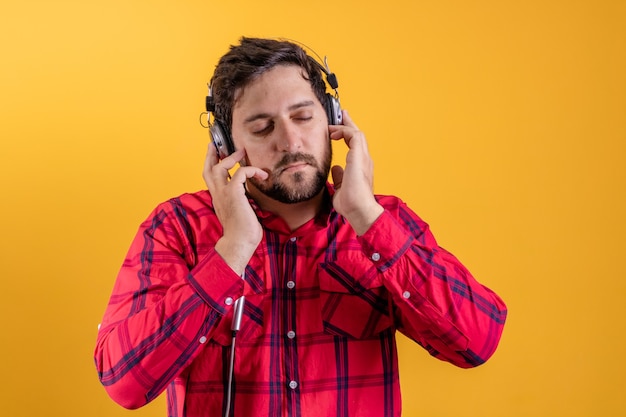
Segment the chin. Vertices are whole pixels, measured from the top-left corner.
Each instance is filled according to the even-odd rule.
[[[287,181],[279,181],[265,182],[261,183],[253,179],[250,180],[259,192],[272,199],[285,204],[295,204],[311,200],[318,195],[323,189],[325,185],[325,177],[318,175],[296,178],[297,176],[291,178]]]

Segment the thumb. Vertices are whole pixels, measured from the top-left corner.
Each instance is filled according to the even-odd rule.
[[[336,165],[331,168],[331,173],[333,182],[335,189],[339,189],[341,186],[342,181],[344,172],[343,168],[340,166]]]

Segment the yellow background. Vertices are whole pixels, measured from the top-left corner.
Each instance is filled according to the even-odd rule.
[[[292,38],[304,42],[328,59],[339,79],[342,104],[368,136],[376,167],[376,192],[401,196],[430,224],[441,245],[455,253],[481,281],[500,293],[511,311],[500,347],[490,362],[474,370],[462,370],[432,359],[419,347],[402,339],[400,347],[405,416],[626,416],[626,264],[625,260],[626,100],[626,1],[368,1],[357,0],[304,2],[280,1],[44,0],[3,0],[0,9],[0,177],[1,185],[0,248],[2,279],[0,295],[0,416],[166,416],[163,397],[139,411],[126,411],[109,400],[98,381],[92,359],[96,330],[119,267],[137,227],[160,200],[203,188],[201,170],[208,137],[198,122],[209,77],[219,56],[242,35]],[[338,161],[344,148],[336,147]]]

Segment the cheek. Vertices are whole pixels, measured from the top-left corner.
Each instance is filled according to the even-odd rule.
[[[328,129],[328,125],[318,125],[307,132],[306,136],[308,140],[309,149],[314,149],[318,151],[325,150],[328,145],[330,138]]]
[[[319,135],[323,138],[320,140],[319,151],[322,156],[323,155],[332,154],[332,141],[329,136],[328,130],[327,129],[321,134]]]
[[[246,147],[246,151],[247,159],[250,165],[264,170],[270,172],[272,168],[276,162],[275,160],[276,156],[275,154],[266,150]]]

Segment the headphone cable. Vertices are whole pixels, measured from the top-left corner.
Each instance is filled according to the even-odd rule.
[[[232,335],[232,339],[230,355],[228,379],[226,397],[226,404],[224,417],[229,417],[230,412],[233,387],[234,369],[235,351],[236,337],[241,325],[241,321],[245,303],[245,296],[242,296],[235,301],[233,317],[233,321],[231,327]]]

